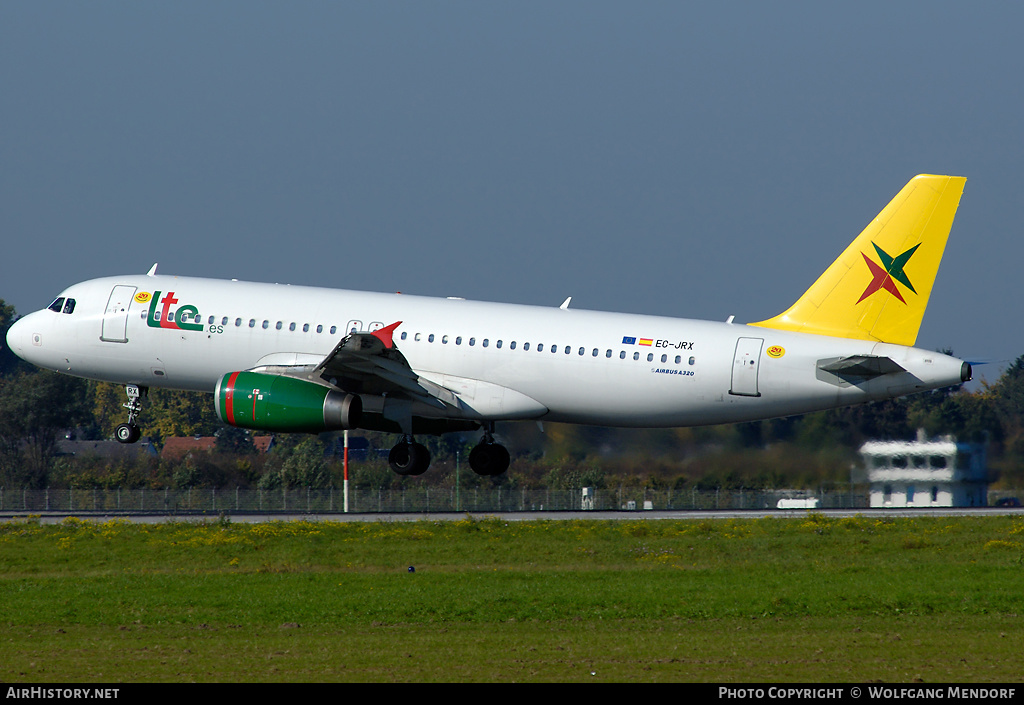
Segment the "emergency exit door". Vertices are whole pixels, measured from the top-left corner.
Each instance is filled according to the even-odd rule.
[[[745,396],[760,396],[758,389],[758,373],[760,356],[763,345],[763,338],[748,338],[744,337],[738,339],[735,350],[734,361],[730,394]]]

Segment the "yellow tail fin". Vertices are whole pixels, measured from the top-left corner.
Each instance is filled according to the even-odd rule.
[[[915,343],[966,179],[952,176],[918,175],[906,185],[793,306],[776,317],[749,325],[840,337],[870,340],[906,345]]]

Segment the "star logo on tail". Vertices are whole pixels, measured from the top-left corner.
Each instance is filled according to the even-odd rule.
[[[865,253],[861,253],[872,275],[872,279],[864,291],[857,303],[859,303],[877,291],[883,289],[894,295],[902,303],[907,304],[895,283],[898,282],[906,287],[913,293],[917,293],[904,270],[905,265],[920,245],[920,243],[902,253],[896,257],[892,257],[876,244],[872,243],[881,262],[881,266],[875,262]]]

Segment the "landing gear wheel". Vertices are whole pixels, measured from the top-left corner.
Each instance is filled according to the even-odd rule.
[[[510,456],[506,448],[498,443],[483,441],[473,448],[469,457],[469,463],[474,472],[483,476],[497,476],[506,472],[510,464]]]
[[[118,426],[115,431],[115,437],[117,441],[123,444],[129,444],[137,442],[141,435],[141,431],[137,425],[125,423]]]
[[[419,443],[408,441],[404,441],[395,445],[389,453],[389,465],[396,474],[404,476],[417,476],[422,474],[428,469],[431,459],[430,453],[426,447]]]

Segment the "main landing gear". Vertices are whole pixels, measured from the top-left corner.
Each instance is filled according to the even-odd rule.
[[[470,453],[469,462],[473,471],[482,476],[499,476],[506,472],[510,464],[510,456],[508,450],[502,445],[494,441],[492,424],[485,431],[484,436]],[[428,449],[423,445],[414,441],[412,435],[405,435],[402,440],[393,447],[389,454],[389,465],[395,473],[404,476],[417,476],[422,474],[428,469],[431,459]]]
[[[148,395],[148,388],[130,384],[125,386],[129,402],[123,405],[128,411],[128,422],[118,425],[115,431],[115,437],[118,442],[125,444],[135,443],[139,440],[141,433],[136,421],[141,412],[142,406],[140,398]]]
[[[510,464],[510,456],[508,450],[502,445],[495,442],[493,436],[493,422],[486,427],[484,435],[479,444],[474,447],[469,456],[469,463],[474,472],[483,476],[497,476],[506,472]]]
[[[412,435],[406,435],[400,442],[393,447],[389,454],[389,465],[395,473],[405,476],[417,476],[422,474],[428,469],[431,459],[428,449],[423,445],[414,441]]]

